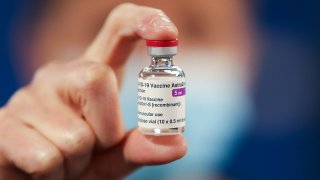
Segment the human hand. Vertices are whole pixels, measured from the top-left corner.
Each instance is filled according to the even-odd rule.
[[[177,37],[177,29],[162,11],[156,9],[130,4],[123,4],[114,9],[109,16],[100,32],[94,41],[80,57],[70,61],[62,61],[52,63],[39,69],[31,83],[25,87],[17,91],[9,101],[0,111],[0,179],[26,179],[30,178],[37,179],[117,179],[124,176],[143,165],[152,165],[168,163],[180,158],[186,153],[187,147],[184,139],[181,135],[173,136],[162,136],[158,137],[141,135],[136,129],[126,132],[122,120],[119,101],[119,90],[125,62],[138,39],[173,39]]]

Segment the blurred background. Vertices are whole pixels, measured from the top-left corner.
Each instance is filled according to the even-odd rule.
[[[162,9],[178,27],[180,44],[178,53],[173,62],[185,71],[187,78],[187,128],[185,133],[189,146],[188,154],[182,159],[167,165],[142,168],[128,177],[128,179],[256,179],[262,180],[277,179],[320,179],[320,111],[319,107],[320,101],[319,71],[320,45],[320,3],[315,0],[209,0],[197,1],[189,0],[179,1],[163,0],[159,1],[143,0],[129,1]],[[71,59],[79,55],[95,36],[110,11],[116,6],[126,1],[72,0],[59,1],[51,0],[1,0],[0,5],[0,106],[4,105],[16,89],[28,83],[37,68],[50,60],[61,59]],[[150,63],[143,42],[140,42],[128,62],[124,84],[121,93],[122,108],[127,129],[136,127],[136,80],[139,70]]]

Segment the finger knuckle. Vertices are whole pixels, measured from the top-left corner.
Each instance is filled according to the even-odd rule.
[[[32,102],[34,102],[34,98],[31,93],[29,87],[23,87],[14,93],[12,97],[10,98],[5,106],[7,112],[9,113],[16,114],[17,112],[17,111],[21,110],[22,107],[26,106]]]
[[[11,129],[9,128],[13,128],[13,125],[12,125],[15,120],[15,118],[14,118],[10,115],[6,109],[0,109],[0,135],[1,139],[7,138],[6,137],[6,135],[8,131],[9,130]]]
[[[136,7],[138,6],[133,3],[127,2],[125,3],[123,3],[114,8],[114,9],[111,13],[123,12],[125,10],[130,10],[135,7]]]
[[[123,17],[127,17],[129,16],[124,16],[124,12],[133,12],[136,14],[145,14],[143,13],[152,14],[156,14],[165,15],[165,14],[161,9],[144,6],[137,5],[133,3],[130,3],[126,2],[128,3],[123,3],[114,8],[109,15],[115,19],[117,19]]]
[[[128,17],[126,16],[124,16],[124,12],[132,12],[136,6],[135,4],[131,3],[124,3],[122,4],[121,4],[115,7],[110,13],[108,17],[105,22],[106,24],[110,21],[113,22],[117,22],[124,17]]]
[[[84,81],[82,88],[86,90],[98,90],[106,84],[107,82],[111,83],[113,83],[108,81],[114,81],[113,76],[113,70],[107,66],[98,63],[94,63],[90,65],[89,65],[85,71],[84,72],[84,78],[83,83]]]
[[[57,66],[57,64],[52,62],[49,63],[36,70],[32,80],[32,82],[36,82],[44,80],[47,81],[47,77],[50,77],[51,75],[52,70]]]
[[[56,169],[57,167],[62,165],[63,161],[63,159],[59,151],[52,148],[43,148],[43,149],[35,151],[33,151],[33,155],[32,153],[30,157],[28,153],[27,153],[24,155],[28,157],[23,158],[27,161],[24,162],[28,162],[33,164],[28,166],[27,165],[26,172],[30,174],[34,174],[39,175],[46,174]]]
[[[87,128],[81,127],[79,128],[77,128],[72,131],[67,132],[62,143],[62,150],[65,156],[70,157],[77,157],[85,154],[91,151],[93,147],[94,143],[94,136],[90,129],[91,128]]]

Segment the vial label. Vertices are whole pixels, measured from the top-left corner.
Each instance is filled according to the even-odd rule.
[[[176,128],[185,126],[185,104],[186,84],[184,78],[168,79],[164,79],[162,78],[150,80],[145,80],[141,78],[138,78],[138,126],[145,128]]]

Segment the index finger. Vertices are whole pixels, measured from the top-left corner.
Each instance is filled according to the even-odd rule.
[[[135,43],[140,39],[168,40],[177,38],[178,34],[178,31],[176,27],[171,21],[161,10],[144,6],[140,6],[129,3],[125,3],[115,8],[110,14],[101,30],[95,39],[84,54],[85,58],[87,59],[104,63],[110,66],[114,70],[118,80],[121,81],[122,71],[123,66],[134,47]]]

